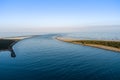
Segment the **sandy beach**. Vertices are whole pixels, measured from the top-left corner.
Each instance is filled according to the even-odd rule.
[[[88,46],[92,47],[99,48],[112,51],[120,52],[120,44],[119,46],[120,42],[120,41],[111,41],[107,40],[109,41],[103,40],[83,40],[71,38],[60,37],[56,37],[56,39],[61,41],[75,44],[80,44],[81,45]],[[109,45],[111,46],[107,45],[100,43],[102,44],[95,44],[98,43],[99,42],[111,43],[109,42],[111,42],[116,45],[117,42],[118,46],[117,47],[115,46]],[[96,42],[96,43],[92,43],[95,42]],[[84,43],[83,44],[83,42],[84,42]],[[90,42],[91,42],[91,43],[90,44]]]
[[[5,37],[0,39],[4,39],[15,40],[21,40],[32,36],[19,36],[15,37]]]

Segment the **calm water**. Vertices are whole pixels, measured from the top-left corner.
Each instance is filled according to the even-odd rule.
[[[13,48],[16,54],[16,56],[15,58],[11,58],[10,56],[10,52],[6,51],[4,51],[0,52],[0,80],[120,80],[120,53],[95,48],[84,46],[77,45],[63,42],[53,39],[53,37],[57,35],[46,35],[38,36],[28,39],[23,40],[14,45],[14,47]]]
[[[63,36],[75,38],[86,39],[91,39],[94,40],[92,39],[97,40],[95,39],[100,40],[120,40],[120,32],[82,32],[78,33],[72,33],[66,34]]]

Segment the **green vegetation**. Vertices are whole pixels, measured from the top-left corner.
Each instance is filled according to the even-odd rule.
[[[120,41],[116,41],[102,40],[80,40],[76,39],[78,40],[72,38],[68,38],[58,37],[55,39],[62,41],[76,44],[81,44],[82,45],[94,47],[104,49],[113,51],[118,52],[120,52]]]
[[[85,44],[91,44],[100,45],[112,47],[116,48],[120,48],[120,41],[106,41],[94,40],[72,40],[70,41],[66,41],[68,42],[75,43],[79,43],[84,45]]]

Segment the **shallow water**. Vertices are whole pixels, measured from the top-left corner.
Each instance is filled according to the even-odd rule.
[[[6,51],[0,52],[0,80],[120,80],[120,53],[95,48],[84,46],[67,43],[63,42],[53,39],[53,37],[57,35],[44,35],[38,36],[28,39],[23,40],[14,45],[14,47],[13,48],[16,54],[16,56],[15,58],[11,58],[10,56],[10,52]]]

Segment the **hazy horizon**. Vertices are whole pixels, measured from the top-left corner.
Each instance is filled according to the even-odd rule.
[[[118,0],[73,0],[75,1],[71,0],[0,0],[0,28],[1,26],[0,32],[67,32],[88,30],[92,27],[90,26],[97,26],[93,28],[99,28],[104,30],[104,28],[109,30],[108,26],[120,25],[120,9],[119,11],[120,5],[119,6],[120,1]],[[118,30],[118,26],[117,29],[115,30]],[[103,26],[102,28],[100,27]],[[106,26],[108,27],[105,27]]]

